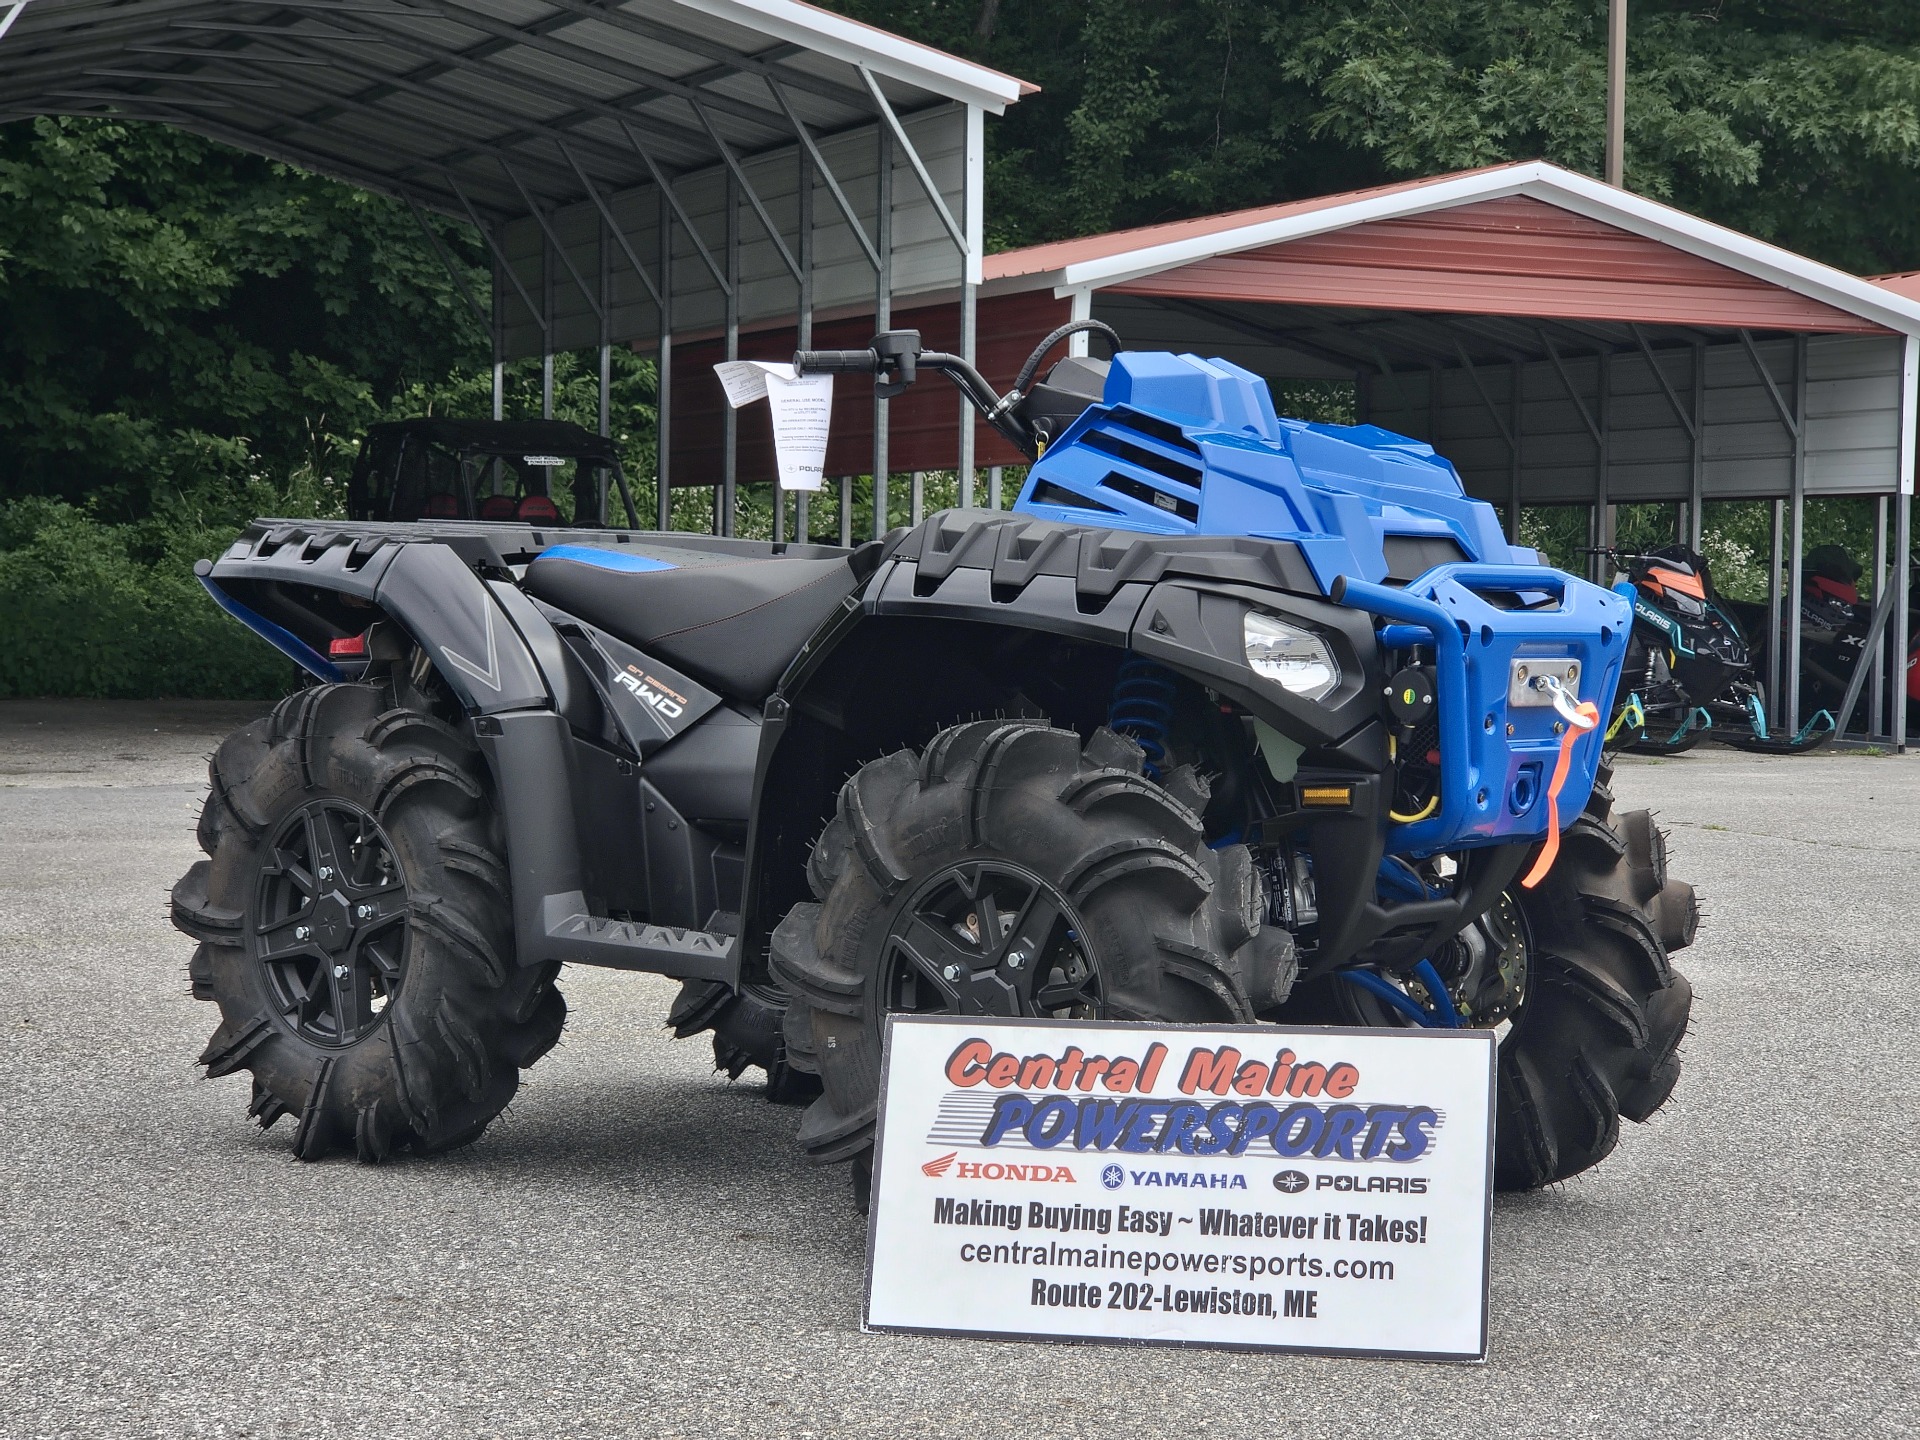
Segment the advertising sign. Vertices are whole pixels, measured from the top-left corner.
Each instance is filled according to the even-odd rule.
[[[896,1016],[889,1019],[869,1235],[866,1325],[870,1330],[1216,1346],[1473,1362],[1486,1358],[1495,1040],[1491,1031],[1179,1026]]]

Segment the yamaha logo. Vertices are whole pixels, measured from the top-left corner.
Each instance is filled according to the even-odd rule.
[[[1117,1164],[1109,1164],[1102,1169],[1101,1179],[1103,1186],[1109,1190],[1116,1190],[1122,1187],[1124,1183],[1124,1173],[1122,1167]]]
[[[1272,1183],[1275,1189],[1286,1194],[1297,1194],[1306,1190],[1309,1184],[1309,1179],[1304,1173],[1297,1170],[1285,1170],[1274,1175]]]

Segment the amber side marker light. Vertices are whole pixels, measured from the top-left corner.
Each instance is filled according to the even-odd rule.
[[[1317,807],[1347,807],[1352,804],[1352,786],[1304,786],[1300,793],[1301,802],[1304,806]]]

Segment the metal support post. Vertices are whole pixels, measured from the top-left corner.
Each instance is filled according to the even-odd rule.
[[[1808,341],[1803,333],[1794,340],[1793,454],[1791,504],[1791,554],[1789,562],[1787,660],[1785,714],[1790,733],[1800,725],[1801,663],[1802,636],[1800,595],[1803,587],[1805,486],[1807,462],[1807,429],[1806,422]]]
[[[1616,516],[1610,492],[1612,386],[1611,381],[1612,351],[1603,350],[1597,355],[1598,431],[1594,525],[1597,535],[1594,545],[1610,548],[1615,542]],[[1606,572],[1606,557],[1594,554],[1591,558],[1591,580],[1604,585],[1610,577]]]
[[[504,308],[502,304],[500,262],[496,257],[491,268],[490,325],[492,348],[492,417],[496,422],[503,418],[504,402]]]
[[[852,547],[852,521],[851,500],[852,476],[841,476],[837,481],[838,525],[838,543],[843,547]]]
[[[973,508],[975,483],[975,432],[973,411],[970,403],[963,395],[959,401],[959,427],[957,461],[958,503],[962,509]],[[977,286],[964,279],[961,287],[959,353],[970,364],[975,362],[977,339]],[[968,262],[963,255],[963,266]]]
[[[892,135],[885,127],[876,129],[878,156],[876,180],[878,253],[880,262],[877,273],[875,320],[876,333],[890,329],[891,282],[893,277],[892,230],[893,178]],[[872,477],[873,483],[873,538],[880,539],[888,530],[888,400],[876,394],[874,400]]]
[[[598,432],[603,438],[610,436],[611,380],[611,273],[608,228],[603,218],[598,229],[599,289],[599,318],[600,322],[598,354],[599,383],[598,388]]]
[[[1510,366],[1510,468],[1509,485],[1510,499],[1507,528],[1509,543],[1516,544],[1520,543],[1521,527],[1523,454],[1522,450],[1523,428],[1523,365],[1517,361]]]
[[[1911,603],[1912,475],[1900,477],[1904,489],[1895,499],[1895,533],[1891,567],[1895,598],[1892,619],[1894,635],[1894,671],[1898,679],[1891,689],[1892,738],[1897,752],[1904,753],[1908,736],[1905,669],[1913,642],[1909,622]]]
[[[740,194],[738,181],[733,170],[729,168],[725,185],[726,209],[725,254],[728,283],[725,307],[725,359],[730,362],[738,359],[739,344]],[[716,492],[713,533],[723,536],[734,535],[737,502],[738,412],[732,405],[722,405],[723,459],[721,483]]]
[[[1886,639],[1884,633],[1872,648],[1868,736],[1891,734],[1891,726],[1881,729],[1887,718],[1885,713]],[[1872,583],[1875,602],[1891,587],[1888,571],[1888,499],[1884,495],[1876,498]]]
[[[672,395],[671,379],[674,280],[669,198],[663,185],[659,193],[657,210],[658,266],[662,296],[658,309],[659,317],[656,389],[656,528],[661,531],[671,531],[670,474]]]
[[[1627,0],[1610,0],[1609,9],[1606,111],[1605,180],[1610,185],[1621,188],[1624,183],[1624,145],[1627,50]]]
[[[910,523],[918,525],[924,517],[924,472],[916,470],[910,473]]]
[[[553,260],[553,248],[551,240],[543,231],[542,240],[542,419],[553,419],[554,381],[554,359],[552,338],[554,303]]]
[[[797,192],[799,264],[799,299],[796,331],[797,349],[812,348],[814,285],[814,199],[815,179],[809,151],[803,146],[797,152],[798,177]],[[806,543],[809,537],[808,510],[810,496],[807,490],[796,491],[795,510],[795,535],[799,542]],[[783,500],[776,505],[776,540],[783,539],[784,505]],[[781,494],[776,472],[776,499]]]
[[[997,511],[1003,509],[1003,467],[998,465],[988,467],[989,493],[989,502],[990,508]]]
[[[1768,643],[1767,704],[1777,710],[1782,668],[1781,639],[1782,621],[1780,573],[1782,564],[1785,521],[1785,503],[1777,498],[1771,502],[1771,528],[1768,591]]]
[[[1692,404],[1689,533],[1688,542],[1691,549],[1700,553],[1703,544],[1706,376],[1707,354],[1705,344],[1699,343],[1692,348],[1693,391]]]

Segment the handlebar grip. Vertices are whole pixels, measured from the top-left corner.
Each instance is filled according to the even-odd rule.
[[[804,350],[796,352],[793,363],[797,375],[832,373],[876,373],[880,368],[879,357],[873,349],[856,350]]]

